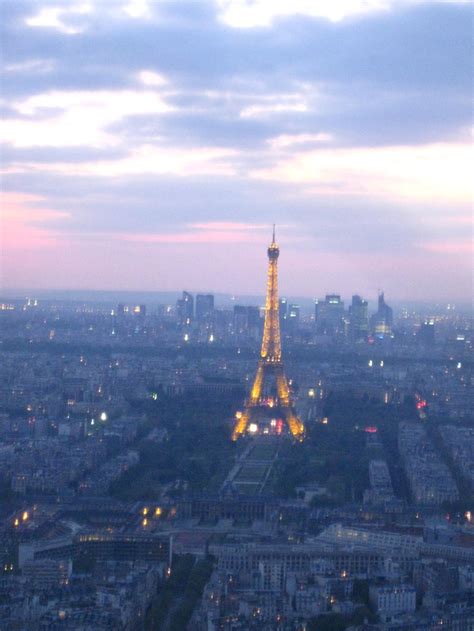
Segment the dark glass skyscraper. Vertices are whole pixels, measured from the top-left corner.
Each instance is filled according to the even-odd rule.
[[[209,321],[212,317],[214,310],[214,294],[197,294],[196,298],[195,313],[197,322],[204,322]]]
[[[353,341],[361,341],[367,338],[369,327],[368,306],[368,302],[360,297],[359,295],[352,295],[352,302],[349,308],[350,328],[350,336]]]
[[[317,301],[315,304],[315,313],[316,329],[319,334],[324,334],[331,335],[340,331],[343,329],[344,303],[341,299],[341,295],[331,294],[327,294],[324,301]]]
[[[191,293],[184,291],[182,293],[182,298],[178,300],[176,306],[179,320],[183,323],[189,323],[193,319],[194,315],[194,299]]]
[[[391,335],[393,323],[393,313],[392,308],[385,303],[384,292],[380,292],[378,299],[378,310],[371,320],[372,330],[375,335],[380,338]]]

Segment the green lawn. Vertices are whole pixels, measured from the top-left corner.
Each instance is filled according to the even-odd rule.
[[[269,465],[263,464],[253,464],[249,463],[243,465],[237,476],[235,480],[237,482],[253,482],[258,483],[263,481]]]

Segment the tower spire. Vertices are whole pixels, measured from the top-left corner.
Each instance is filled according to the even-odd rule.
[[[275,243],[275,223],[273,223],[273,230],[272,239],[272,243]]]

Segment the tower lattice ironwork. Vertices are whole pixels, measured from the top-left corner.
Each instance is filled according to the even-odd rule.
[[[289,386],[282,359],[279,311],[278,284],[278,266],[279,248],[275,240],[275,227],[273,227],[273,238],[268,250],[268,270],[264,328],[260,355],[256,375],[248,398],[245,403],[245,408],[242,413],[238,413],[232,437],[234,440],[247,433],[258,433],[258,423],[264,415],[280,416],[287,426],[292,436],[300,440],[304,439],[305,429],[303,422],[298,418],[293,405]],[[265,385],[272,377],[275,383],[275,393],[269,395],[265,393]]]

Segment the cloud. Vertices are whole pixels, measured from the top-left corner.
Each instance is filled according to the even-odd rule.
[[[48,146],[53,147],[82,146],[104,147],[119,144],[120,140],[108,131],[108,127],[127,116],[147,113],[164,114],[172,109],[158,93],[149,90],[133,91],[102,91],[55,91],[34,95],[21,101],[13,102],[12,106],[19,116],[4,122],[1,137],[3,141],[18,147]]]
[[[309,194],[362,195],[387,195],[393,198],[408,197],[445,198],[445,199],[469,201],[472,191],[472,175],[471,170],[473,151],[471,144],[439,144],[412,147],[349,148],[323,149],[298,153],[282,159],[275,167],[253,171],[253,177],[306,185]],[[456,163],[456,169],[448,167]]]
[[[303,103],[278,103],[262,105],[252,105],[245,107],[240,113],[241,118],[255,118],[269,116],[281,113],[282,112],[306,112],[308,109],[307,104]]]
[[[295,133],[330,133],[346,144],[420,143],[451,139],[462,134],[471,119],[470,16],[469,7],[462,4],[389,3],[390,11],[370,11],[361,19],[335,23],[314,19],[285,2],[291,12],[263,32],[250,29],[231,29],[220,23],[210,4],[152,3],[153,20],[130,20],[122,10],[111,11],[109,3],[94,3],[92,12],[82,17],[90,22],[86,32],[72,38],[59,32],[45,36],[42,29],[20,26],[22,21],[6,23],[4,37],[5,64],[27,63],[41,54],[54,63],[54,71],[40,78],[33,73],[6,77],[5,90],[13,96],[62,90],[83,91],[108,88],[112,105],[118,90],[135,89],[138,73],[148,72],[158,83],[164,76],[173,89],[165,101],[175,109],[167,119],[164,133],[183,143],[188,135],[203,136],[205,144],[215,144],[212,133],[237,143],[242,134],[251,139],[251,128],[243,123],[252,122],[256,138],[264,142],[272,135]]]
[[[4,71],[7,73],[38,73],[42,74],[54,71],[55,64],[54,60],[49,59],[32,59],[21,62],[9,64],[4,66]]]
[[[138,73],[139,80],[145,85],[148,86],[162,86],[167,84],[166,78],[159,74],[155,72],[148,70],[143,70]]]
[[[64,34],[71,35],[76,35],[82,32],[82,29],[76,26],[68,25],[68,17],[87,14],[92,12],[92,7],[90,3],[82,3],[72,4],[68,7],[54,6],[40,8],[38,13],[26,19],[26,23],[29,27],[42,28],[50,28],[55,29]]]
[[[139,18],[145,18],[150,17],[151,13],[150,4],[147,0],[130,0],[127,5],[124,6],[123,9],[130,17],[138,19]]]
[[[172,174],[184,177],[205,174],[225,176],[233,175],[235,172],[230,159],[236,153],[231,150],[224,150],[220,148],[206,147],[184,150],[148,145],[144,145],[132,150],[126,157],[110,160],[101,160],[72,164],[65,161],[57,163],[40,164],[31,163],[25,165],[26,170],[38,170],[49,171],[61,174],[78,176],[91,175],[98,177],[116,177],[149,174]]]
[[[420,243],[420,248],[437,254],[446,255],[453,255],[460,256],[466,255],[472,257],[474,252],[472,239],[464,239],[448,240],[444,239],[441,241],[429,241]]]
[[[225,23],[234,28],[245,28],[270,27],[277,18],[286,17],[293,15],[301,15],[324,18],[334,22],[337,22],[346,18],[376,11],[388,10],[394,2],[389,0],[338,0],[338,2],[328,2],[324,0],[294,0],[290,2],[283,0],[274,0],[270,2],[263,0],[254,0],[250,2],[246,0],[217,0],[220,8],[220,19]]]
[[[3,192],[2,197],[1,240],[1,248],[4,256],[12,250],[24,251],[26,248],[35,250],[39,248],[53,247],[60,237],[59,232],[45,227],[48,223],[68,220],[69,214],[44,207],[46,200],[38,196],[11,192]]]
[[[331,143],[333,141],[333,137],[329,134],[325,133],[307,134],[302,133],[300,134],[282,134],[276,137],[269,139],[268,143],[272,149],[279,150],[291,147],[303,147],[307,146]]]
[[[0,107],[3,120],[3,190],[26,195],[18,211],[26,245],[42,257],[12,258],[9,273],[20,282],[39,276],[54,283],[55,250],[63,262],[64,282],[87,283],[97,257],[94,250],[101,244],[109,259],[94,282],[122,282],[139,284],[144,277],[152,287],[152,273],[144,270],[151,256],[176,288],[198,255],[203,260],[205,282],[211,289],[225,269],[226,282],[246,285],[252,264],[265,264],[265,226],[277,221],[288,267],[281,270],[287,286],[301,290],[310,277],[321,287],[321,256],[334,272],[324,271],[328,284],[345,283],[344,270],[362,291],[387,277],[401,295],[405,291],[393,268],[417,270],[414,276],[433,292],[437,284],[431,277],[452,275],[451,287],[466,285],[467,265],[453,250],[465,241],[466,219],[469,215],[471,118],[470,7],[465,3],[370,0],[267,2],[145,2],[53,1],[45,3],[3,0],[1,27],[5,69]],[[136,274],[121,265],[124,251],[138,262]],[[433,262],[444,247],[449,274]],[[247,249],[248,261],[239,256],[246,241],[255,246]],[[75,269],[81,259],[91,261],[88,270]],[[237,262],[234,273],[226,257],[231,252]],[[176,268],[168,269],[174,252]]]
[[[214,245],[245,243],[264,244],[268,242],[270,231],[270,227],[265,225],[245,224],[234,222],[209,222],[205,223],[192,224],[181,232],[155,233],[117,233],[109,236],[115,239],[132,242],[162,244],[160,243],[175,244],[216,244]],[[263,228],[267,228],[267,234],[261,234]]]
[[[246,29],[253,28],[270,27],[274,25],[275,20],[297,15],[301,15],[311,18],[323,18],[335,23],[350,18],[366,16],[372,13],[387,12],[404,7],[408,7],[418,4],[424,4],[427,0],[339,0],[335,2],[327,2],[327,0],[294,0],[290,3],[286,0],[274,0],[270,2],[263,0],[217,0],[220,11],[219,18],[226,24],[234,28],[241,28]],[[468,0],[440,0],[440,2],[458,4],[467,4]]]
[[[216,231],[227,230],[237,232],[246,232],[258,230],[265,230],[270,231],[272,225],[268,224],[245,223],[239,222],[234,222],[217,221],[213,222],[199,223],[191,224],[191,227],[200,230],[218,230]]]

